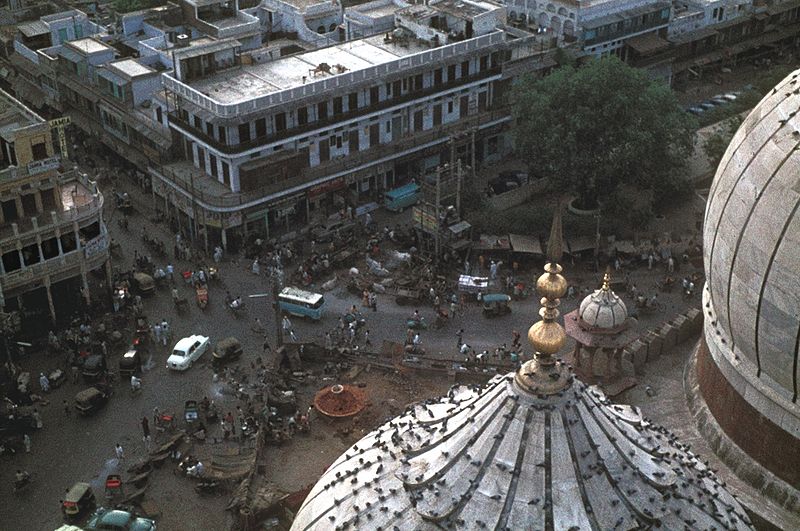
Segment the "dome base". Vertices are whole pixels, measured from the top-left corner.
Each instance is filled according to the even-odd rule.
[[[761,490],[763,494],[781,505],[795,503],[786,510],[800,512],[800,492],[789,485],[800,483],[800,441],[762,415],[740,395],[720,370],[709,351],[704,337],[700,339],[695,355],[696,382],[687,382],[687,389],[696,388],[695,396],[690,396],[690,407],[698,423],[701,433],[718,456],[743,480]]]

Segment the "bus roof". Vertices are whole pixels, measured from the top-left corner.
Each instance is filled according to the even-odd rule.
[[[403,186],[390,190],[385,193],[387,198],[394,199],[415,193],[419,191],[419,185],[415,183],[410,183]]]
[[[279,297],[281,297],[304,301],[314,305],[323,298],[323,295],[316,293],[305,291],[295,287],[286,287],[281,290]]]

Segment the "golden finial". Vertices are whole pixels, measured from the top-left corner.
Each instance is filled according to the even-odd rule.
[[[567,291],[567,282],[561,274],[562,268],[558,263],[563,253],[561,218],[561,203],[559,202],[555,211],[547,248],[549,262],[545,266],[545,273],[537,279],[537,290],[541,297],[542,308],[538,311],[542,319],[531,326],[528,332],[528,338],[534,350],[534,359],[527,362],[516,372],[515,381],[521,388],[537,395],[547,395],[556,393],[568,386],[571,380],[569,373],[564,365],[553,357],[563,348],[567,337],[564,328],[558,323],[560,299]]]
[[[603,282],[601,288],[604,291],[610,291],[611,281],[611,271],[610,267],[607,267],[603,277]]]

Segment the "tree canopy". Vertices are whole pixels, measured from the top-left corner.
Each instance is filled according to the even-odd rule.
[[[598,202],[613,209],[624,196],[630,197],[640,191],[639,198],[647,198],[649,210],[662,195],[680,191],[686,182],[685,166],[693,147],[694,119],[679,106],[671,90],[663,84],[649,79],[644,71],[631,68],[615,57],[599,59],[577,67],[565,65],[543,78],[525,77],[515,88],[512,95],[516,148],[527,163],[532,176],[550,178],[556,187],[577,194],[583,206],[593,206]],[[641,211],[635,216],[641,219]]]

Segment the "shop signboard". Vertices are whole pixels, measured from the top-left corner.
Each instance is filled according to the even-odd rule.
[[[312,199],[323,194],[339,190],[345,187],[345,180],[343,177],[339,177],[310,188],[307,193],[309,199]]]
[[[413,226],[416,228],[420,228],[425,232],[432,234],[436,232],[438,225],[436,219],[435,212],[426,210],[424,207],[418,206],[414,206],[412,213]]]

